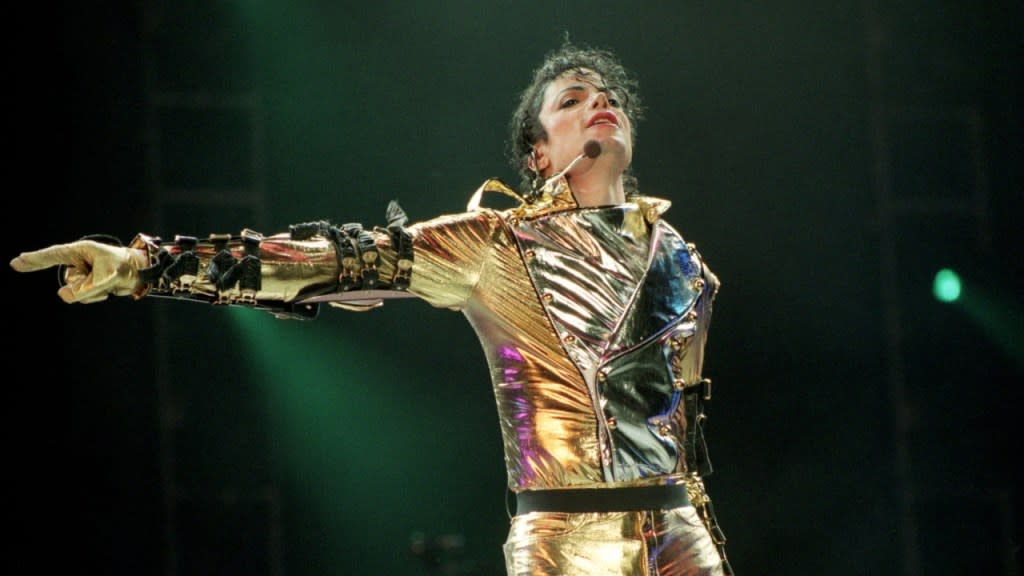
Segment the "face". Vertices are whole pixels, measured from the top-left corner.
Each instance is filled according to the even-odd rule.
[[[597,140],[601,145],[601,161],[621,173],[629,166],[632,153],[631,128],[629,120],[617,95],[605,85],[599,74],[589,70],[571,70],[564,73],[549,84],[545,91],[539,118],[547,134],[547,139],[536,142],[535,148],[541,173],[546,177],[564,168],[583,151],[584,145],[588,140]]]

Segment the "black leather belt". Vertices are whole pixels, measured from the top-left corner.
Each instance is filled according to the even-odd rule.
[[[635,511],[640,510],[666,510],[690,505],[685,485],[658,485],[650,486],[594,489],[562,489],[525,491],[517,494],[517,515],[532,512],[564,512],[569,513]]]

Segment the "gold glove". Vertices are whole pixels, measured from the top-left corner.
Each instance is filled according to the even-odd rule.
[[[150,265],[145,251],[133,248],[111,245],[91,240],[81,240],[69,243],[55,245],[35,251],[25,252],[10,261],[11,268],[19,272],[33,272],[57,266],[64,266],[63,285],[58,292],[58,296],[67,303],[93,303],[105,300],[109,295],[126,296],[133,294],[140,286],[138,270]]]

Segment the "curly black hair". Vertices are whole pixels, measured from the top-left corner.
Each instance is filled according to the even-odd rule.
[[[522,190],[530,190],[534,174],[530,171],[527,159],[537,141],[546,139],[547,135],[539,119],[544,93],[549,84],[567,71],[573,70],[578,71],[589,70],[598,74],[606,86],[620,98],[624,112],[630,120],[632,137],[635,143],[637,122],[642,119],[643,110],[637,90],[639,84],[627,71],[615,55],[609,50],[576,45],[566,38],[561,46],[547,54],[540,65],[534,70],[532,82],[520,95],[519,103],[509,123],[510,135],[507,152],[510,165],[520,174]],[[637,182],[630,166],[623,175],[627,194],[637,193]]]

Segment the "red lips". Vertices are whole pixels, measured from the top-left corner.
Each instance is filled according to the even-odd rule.
[[[601,111],[594,114],[589,120],[586,127],[590,127],[601,122],[606,122],[616,126],[620,125],[618,119],[614,113],[605,111]]]

